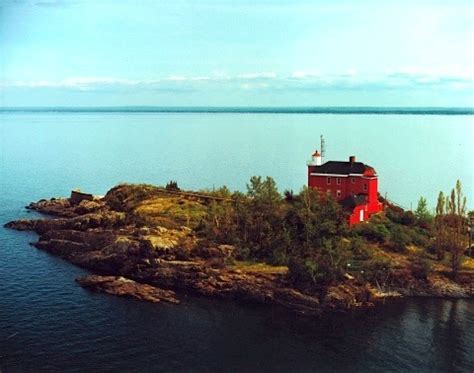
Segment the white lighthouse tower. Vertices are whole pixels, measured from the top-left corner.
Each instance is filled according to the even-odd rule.
[[[320,166],[322,163],[322,157],[321,153],[317,150],[312,154],[312,159],[308,163],[309,166]]]

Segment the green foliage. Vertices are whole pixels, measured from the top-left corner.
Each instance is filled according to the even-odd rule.
[[[407,248],[407,247],[411,242],[409,235],[407,234],[405,230],[398,226],[396,226],[391,230],[390,235],[389,248],[393,251],[395,252],[402,253],[406,252]]]
[[[359,224],[354,227],[353,231],[358,235],[370,241],[378,243],[383,244],[387,241],[390,236],[390,232],[387,228],[385,224],[368,222],[364,224]]]
[[[431,261],[429,259],[420,257],[416,257],[411,263],[410,268],[412,274],[415,278],[419,279],[426,280],[429,274],[431,273],[432,267]]]
[[[380,256],[376,256],[371,259],[363,263],[361,273],[363,279],[372,283],[377,283],[381,284],[386,283],[388,279],[391,275],[393,270],[393,265],[390,259]]]
[[[277,188],[276,183],[273,178],[267,176],[265,180],[262,180],[261,176],[254,176],[250,178],[250,182],[247,186],[247,195],[261,203],[266,204],[273,204],[278,203],[281,199],[280,195]]]
[[[293,190],[285,190],[284,193],[284,197],[286,202],[290,202],[294,201],[295,198]]]
[[[180,187],[179,189],[177,181],[171,180],[166,184],[165,189],[169,191],[180,191]]]
[[[283,219],[284,215],[283,206],[283,201],[279,193],[274,180],[268,177],[263,180],[260,176],[255,176],[250,179],[245,195],[237,192],[232,195],[232,202],[215,201],[210,203],[207,216],[200,225],[200,232],[209,238],[220,243],[228,243],[236,246],[236,257],[241,260],[255,259],[278,263],[286,262],[286,250],[284,246],[285,240],[283,234]],[[223,198],[230,198],[230,191],[224,187],[213,193]]]
[[[219,243],[233,244],[236,248],[235,257],[240,260],[256,260],[281,265],[290,264],[290,278],[302,286],[310,286],[333,281],[340,276],[350,254],[349,243],[343,244],[340,238],[347,234],[345,215],[336,201],[328,196],[321,197],[314,189],[305,188],[297,195],[287,191],[285,199],[279,194],[275,181],[268,177],[264,179],[258,176],[253,176],[247,186],[247,194],[233,193],[231,202],[216,201],[209,204],[208,213],[198,228],[202,235]]]
[[[359,236],[355,236],[351,241],[350,250],[352,253],[353,258],[357,260],[367,260],[373,257],[374,253],[372,248]]]
[[[289,270],[290,278],[295,286],[306,287],[331,283],[340,278],[351,255],[350,245],[340,239],[348,234],[344,216],[338,203],[328,196],[320,196],[315,190],[304,188],[285,216],[285,225],[290,237],[290,263]]]
[[[418,224],[424,227],[429,227],[432,223],[433,219],[433,215],[429,211],[427,202],[426,198],[422,197],[420,197],[415,211],[415,215],[418,221]]]
[[[410,243],[419,247],[424,248],[426,249],[432,245],[431,241],[431,237],[432,233],[431,229],[423,228],[415,226],[409,229],[405,229],[406,234],[409,238]]]
[[[405,211],[402,209],[390,207],[386,209],[386,215],[388,219],[397,224],[400,224],[410,226],[414,225],[417,221],[416,217],[414,213],[410,211]]]
[[[444,256],[445,252],[450,252],[451,265],[453,276],[456,278],[462,263],[464,252],[468,239],[466,212],[467,199],[463,194],[461,182],[458,179],[449,196],[444,199],[444,195],[441,191],[438,197],[438,202],[436,210],[435,226],[436,236],[436,246],[438,254],[438,259],[441,260]]]
[[[288,267],[289,269],[289,280],[296,286],[302,288],[311,288],[315,286],[328,285],[338,280],[340,280],[344,272],[349,253],[343,246],[332,241],[327,241],[325,245],[321,248],[313,248],[309,251],[314,255],[310,257],[291,256]]]

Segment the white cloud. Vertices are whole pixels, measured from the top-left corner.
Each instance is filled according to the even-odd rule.
[[[451,68],[439,70],[430,70],[415,68],[390,69],[384,74],[362,74],[353,69],[340,74],[324,74],[314,71],[298,70],[286,75],[267,72],[244,73],[233,75],[228,75],[224,73],[214,73],[208,76],[204,75],[193,76],[173,75],[162,78],[135,80],[111,77],[73,77],[61,80],[4,81],[0,83],[0,88],[37,89],[51,89],[55,88],[77,90],[126,89],[130,90],[139,89],[201,90],[215,88],[220,89],[224,88],[249,90],[253,89],[266,90],[295,90],[330,89],[334,90],[355,89],[404,89],[408,90],[423,87],[432,87],[452,89],[474,89],[474,71]]]
[[[290,76],[292,78],[298,79],[317,78],[321,76],[322,75],[318,72],[312,71],[299,70],[295,70]]]
[[[246,73],[237,75],[238,80],[239,79],[247,80],[262,79],[273,79],[277,78],[277,74],[274,72],[261,72],[259,73]]]

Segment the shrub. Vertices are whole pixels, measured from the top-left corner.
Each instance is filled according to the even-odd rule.
[[[415,225],[417,221],[416,217],[414,213],[410,211],[404,212],[401,217],[401,224],[409,226]]]
[[[357,236],[352,240],[351,244],[350,249],[355,260],[366,260],[373,256],[373,250],[369,248],[369,247],[364,241],[361,237]]]
[[[401,209],[388,208],[386,211],[386,215],[388,219],[395,223],[410,226],[414,225],[417,221],[417,219],[414,213],[410,211],[405,211]]]
[[[428,259],[419,257],[418,257],[411,263],[410,268],[411,272],[413,276],[414,277],[418,279],[426,280],[428,276],[431,271],[431,267],[432,267],[431,263]]]
[[[285,190],[283,194],[284,194],[285,201],[290,202],[294,201],[294,197],[295,198],[293,190]]]
[[[374,224],[370,222],[364,224],[360,224],[355,227],[355,233],[365,238],[370,241],[380,243],[385,243],[390,234],[389,230],[387,228],[384,224]]]
[[[166,183],[165,189],[169,191],[180,191],[180,187],[179,189],[177,181],[170,180],[167,184]]]
[[[361,273],[363,278],[367,281],[374,283],[385,283],[392,273],[393,265],[390,259],[384,257],[378,256],[380,257],[375,257],[363,263]]]
[[[407,231],[407,233],[409,236],[412,243],[420,247],[427,248],[429,247],[431,243],[430,239],[428,235],[428,231],[419,228],[413,227],[413,228]]]
[[[329,262],[322,257],[311,259],[304,259],[292,257],[289,262],[288,268],[289,270],[289,280],[296,286],[300,288],[311,288],[318,285],[327,285],[333,282],[340,277],[341,273],[340,273],[332,268]]]
[[[402,253],[406,252],[407,248],[407,245],[411,243],[411,242],[410,238],[404,230],[397,226],[392,229],[390,236],[389,248],[393,251],[398,253]]]

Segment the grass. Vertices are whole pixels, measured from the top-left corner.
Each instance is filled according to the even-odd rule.
[[[162,195],[164,196],[154,196],[148,199],[142,201],[134,208],[134,213],[148,221],[152,221],[159,225],[161,224],[168,225],[173,222],[179,225],[184,225],[192,228],[196,227],[207,212],[206,206],[197,201],[191,200],[181,197]]]
[[[465,261],[464,259],[462,266],[462,269],[471,270],[473,270],[474,272],[474,260],[473,258],[465,257]]]
[[[284,266],[274,266],[264,263],[260,263],[245,261],[235,261],[234,266],[233,264],[233,269],[237,269],[246,272],[260,273],[275,274],[286,274],[288,271],[288,267]]]

